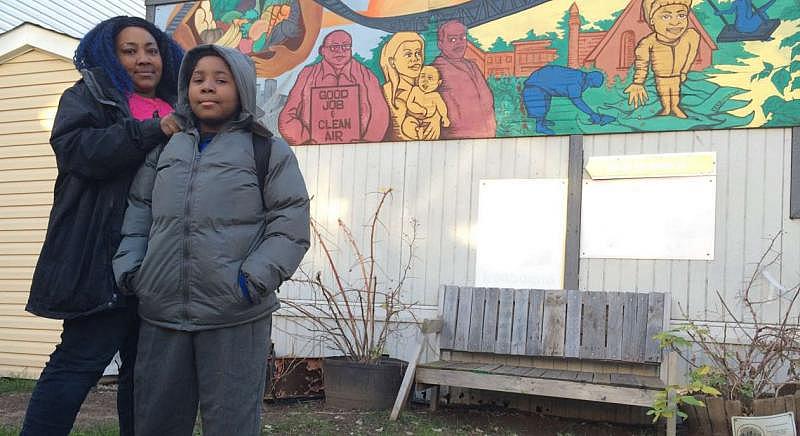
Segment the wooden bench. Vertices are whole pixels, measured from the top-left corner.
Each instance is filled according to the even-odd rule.
[[[447,386],[517,393],[649,407],[656,393],[664,388],[667,377],[666,365],[662,365],[666,355],[652,336],[669,327],[669,295],[656,293],[520,290],[445,286],[441,308],[441,329],[439,333],[440,361],[417,365],[415,379],[418,389],[432,389],[431,406],[434,410],[439,402],[439,386]]]

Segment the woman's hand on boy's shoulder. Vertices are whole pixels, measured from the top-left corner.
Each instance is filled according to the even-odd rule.
[[[172,114],[160,119],[160,126],[164,134],[168,137],[170,137],[174,134],[182,131],[182,127],[180,123],[176,117]]]

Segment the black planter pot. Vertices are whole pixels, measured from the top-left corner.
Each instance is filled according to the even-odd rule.
[[[323,367],[325,394],[325,402],[328,407],[343,409],[380,410],[392,408],[402,382],[407,363],[400,360],[386,357],[380,359],[376,364],[365,364],[350,360],[345,357],[328,357],[323,360]]]

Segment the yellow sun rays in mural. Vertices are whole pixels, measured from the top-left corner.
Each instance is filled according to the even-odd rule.
[[[735,97],[735,99],[750,102],[746,107],[729,112],[733,115],[745,117],[752,113],[754,117],[748,127],[757,127],[762,125],[768,120],[761,107],[768,98],[776,95],[776,89],[772,82],[769,78],[751,80],[752,75],[764,70],[764,63],[772,64],[777,69],[786,66],[790,47],[779,47],[783,39],[796,33],[800,25],[800,20],[782,22],[774,34],[772,41],[753,41],[744,43],[744,49],[748,52],[758,56],[738,61],[742,65],[721,65],[716,67],[725,73],[710,75],[710,80],[717,85],[745,89],[750,88],[746,92]],[[792,91],[788,87],[783,97],[787,100],[800,99],[800,89]],[[800,76],[800,72],[792,74],[792,79]]]

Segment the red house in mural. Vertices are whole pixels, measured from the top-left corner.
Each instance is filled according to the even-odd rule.
[[[568,66],[575,68],[592,67],[604,71],[607,76],[607,83],[612,84],[616,77],[624,81],[634,61],[634,52],[639,41],[649,35],[652,31],[648,24],[644,19],[641,0],[632,0],[608,31],[582,31],[578,6],[574,2],[570,9],[568,56]],[[702,70],[712,65],[712,54],[718,47],[694,14],[689,14],[690,27],[697,30],[701,38],[696,59],[692,66],[692,70]]]
[[[510,76],[527,77],[532,72],[553,61],[558,57],[557,52],[551,45],[552,40],[547,39],[543,40],[520,40],[512,42],[513,50],[496,52],[485,52],[470,42],[468,43],[465,58],[473,61],[483,73],[485,78]]]

